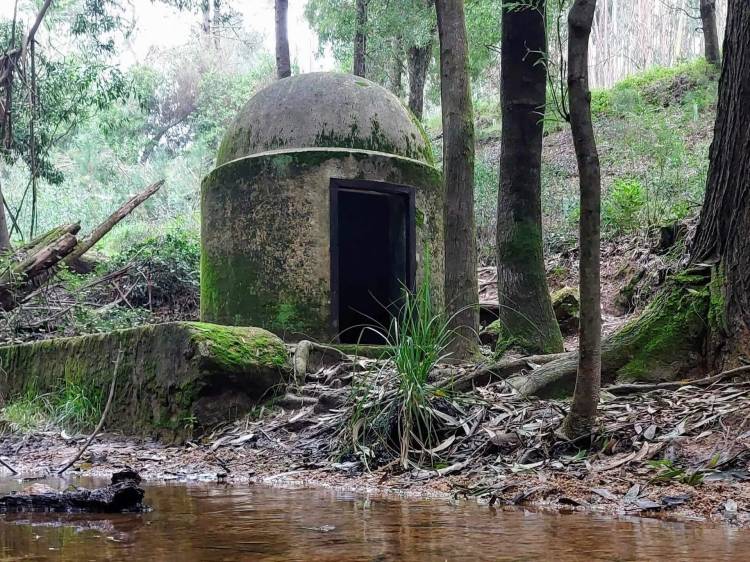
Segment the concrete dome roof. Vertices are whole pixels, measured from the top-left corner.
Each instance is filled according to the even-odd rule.
[[[373,82],[354,75],[324,72],[303,74],[276,81],[253,96],[240,112],[224,137],[217,158],[217,166],[236,159],[272,150],[288,150],[310,148],[336,148],[363,149],[387,153],[432,163],[431,148],[420,124],[393,94]]]

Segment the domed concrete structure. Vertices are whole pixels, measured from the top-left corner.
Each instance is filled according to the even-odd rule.
[[[440,307],[443,297],[443,204],[441,175],[433,164],[430,144],[420,125],[395,96],[373,82],[351,75],[313,72],[274,82],[251,99],[230,126],[219,149],[216,167],[202,182],[201,320],[217,323],[263,327],[291,339],[309,337],[329,341],[358,341],[362,324],[387,323],[404,286],[412,287],[422,279],[424,264],[429,263],[434,296]]]

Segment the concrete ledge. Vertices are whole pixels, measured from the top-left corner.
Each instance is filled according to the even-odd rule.
[[[0,392],[4,403],[29,390],[37,393],[54,392],[68,380],[106,390],[110,385],[115,359],[120,349],[123,353],[118,374],[116,393],[107,421],[107,429],[118,430],[131,435],[155,436],[168,441],[180,441],[190,438],[195,429],[241,417],[256,404],[283,390],[291,370],[289,358],[283,342],[270,332],[257,328],[219,326],[205,323],[176,322],[71,338],[61,338],[0,348]]]

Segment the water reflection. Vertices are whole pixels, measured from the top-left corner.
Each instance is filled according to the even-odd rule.
[[[744,532],[725,527],[630,518],[618,520],[576,513],[556,514],[498,510],[469,503],[454,504],[436,500],[367,499],[354,494],[320,490],[288,490],[260,487],[226,487],[211,485],[148,486],[146,498],[155,511],[144,514],[99,515],[17,514],[4,516],[0,521],[0,558],[7,560],[151,560],[189,562],[198,561],[276,560],[325,561],[497,560],[502,561],[551,560],[558,562],[585,560],[628,561],[709,560],[750,560],[750,537]]]

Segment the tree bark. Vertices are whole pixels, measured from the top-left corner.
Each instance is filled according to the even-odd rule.
[[[389,76],[389,80],[391,84],[391,90],[397,97],[401,98],[403,94],[403,39],[399,36],[395,36],[392,41],[392,52]]]
[[[497,214],[497,251],[499,318],[503,326],[503,340],[532,353],[555,353],[563,351],[562,335],[554,314],[546,278],[543,251],[541,197],[541,169],[543,126],[546,100],[547,75],[544,57],[547,50],[545,0],[539,0],[535,6],[521,9],[504,6],[502,13],[501,68],[502,129],[501,142],[500,179]]]
[[[441,92],[443,137],[443,171],[445,190],[445,286],[446,308],[456,332],[452,347],[455,356],[461,358],[469,357],[477,350],[478,314],[478,294],[476,240],[474,216],[474,162],[475,156],[473,115],[468,68],[468,48],[463,0],[435,0],[440,46]]]
[[[706,61],[717,67],[721,65],[721,59],[720,48],[717,29],[715,0],[700,0],[700,11],[704,40],[704,49]]]
[[[277,76],[281,79],[291,76],[291,71],[288,36],[288,0],[275,0],[275,22],[276,44],[276,54]]]
[[[433,39],[431,38],[426,45],[419,47],[413,46],[408,49],[407,58],[407,64],[409,84],[409,90],[408,105],[413,114],[420,120],[423,118],[424,99],[424,92],[427,74],[432,55]]]
[[[595,419],[601,382],[601,317],[600,294],[600,213],[601,183],[599,158],[592,124],[590,103],[591,99],[588,81],[588,45],[597,0],[575,0],[568,16],[568,83],[570,103],[570,120],[580,179],[580,217],[579,236],[580,258],[580,317],[578,370],[571,408],[563,423],[562,431],[568,438],[574,438],[590,431]]]
[[[353,67],[353,74],[363,77],[366,77],[367,25],[367,10],[368,0],[356,0],[356,11],[354,44]]]
[[[706,194],[700,217],[699,225],[691,250],[692,265],[709,264],[714,265],[710,284],[711,306],[708,319],[710,331],[706,345],[708,365],[717,369],[726,369],[736,366],[744,358],[750,360],[750,4],[746,0],[729,0],[724,50],[724,61],[719,82],[719,96],[713,141],[711,145]]]
[[[4,206],[4,198],[1,186],[0,188],[0,253],[4,252],[10,249],[11,247],[10,235],[5,211]]]

